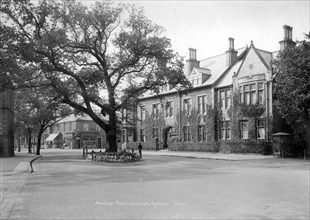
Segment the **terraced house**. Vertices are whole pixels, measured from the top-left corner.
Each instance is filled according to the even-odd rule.
[[[180,150],[201,150],[231,152],[250,152],[257,153],[261,151],[263,142],[269,141],[273,127],[272,73],[271,62],[278,52],[270,52],[257,48],[252,41],[249,46],[234,49],[234,38],[228,38],[228,50],[222,54],[197,61],[197,50],[190,48],[185,70],[186,77],[192,83],[193,89],[186,91],[178,91],[167,85],[162,87],[160,95],[146,94],[138,100],[137,110],[136,114],[138,119],[136,125],[136,140],[144,143],[145,148],[151,147],[175,149]],[[296,44],[292,41],[292,27],[284,25],[284,37],[280,44],[280,50]]]

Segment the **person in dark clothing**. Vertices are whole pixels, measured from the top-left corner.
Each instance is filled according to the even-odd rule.
[[[142,146],[140,142],[138,146],[140,158],[142,159]]]

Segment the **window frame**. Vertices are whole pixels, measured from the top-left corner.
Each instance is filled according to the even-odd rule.
[[[257,137],[257,139],[265,139],[266,132],[265,127],[265,120],[262,118],[258,118],[256,121]],[[263,129],[263,133],[261,137],[260,136],[260,129]],[[261,122],[262,122],[262,124],[258,123]]]
[[[158,118],[159,116],[159,111],[160,109],[159,108],[160,104],[159,103],[156,103],[152,104],[152,113],[154,117],[154,118]]]
[[[165,114],[166,118],[171,117],[173,117],[173,107],[174,101],[172,100],[166,102],[169,103],[167,107],[166,105]]]
[[[197,97],[198,103],[198,114],[206,114],[206,104],[207,96],[205,95],[201,95]]]
[[[243,120],[241,121],[240,122],[240,133],[241,137],[239,138],[244,139],[249,139],[249,124],[247,120]],[[246,122],[246,130],[243,130],[243,124],[245,124]],[[242,132],[246,132],[246,134],[244,137],[244,133]]]
[[[184,98],[183,101],[183,111],[184,111],[186,115],[190,115],[191,113],[192,104],[191,102],[191,98]]]

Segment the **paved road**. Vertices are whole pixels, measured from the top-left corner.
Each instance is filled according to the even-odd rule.
[[[159,156],[144,153],[143,161],[129,164],[120,164],[85,161],[81,159],[80,152],[69,152],[65,155],[55,152],[49,152],[34,164],[35,172],[27,177],[10,215],[10,219],[309,219],[309,161],[277,159],[230,161]]]

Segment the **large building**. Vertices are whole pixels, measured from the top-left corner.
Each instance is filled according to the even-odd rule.
[[[3,157],[10,157],[14,156],[14,94],[13,90],[10,85],[9,81],[1,78],[0,81],[0,156]]]
[[[95,148],[107,148],[108,144],[106,138],[106,134],[104,130],[99,126],[88,116],[72,116],[67,117],[58,122],[47,130],[44,134],[44,138],[43,139],[45,144],[45,148],[61,148],[76,149],[80,149],[84,147]]]
[[[269,140],[273,130],[273,119],[272,74],[271,62],[279,52],[269,52],[256,47],[253,42],[248,46],[236,49],[234,47],[234,38],[228,38],[228,50],[222,54],[197,61],[196,49],[190,48],[185,70],[186,77],[191,83],[193,88],[187,91],[178,91],[168,86],[163,86],[160,95],[146,94],[139,99],[136,114],[138,118],[136,125],[137,141],[155,143],[158,148],[169,148],[169,143],[178,142],[222,143],[231,144],[235,141],[247,143],[251,140],[261,144]],[[280,44],[280,50],[296,44],[292,41],[292,27],[284,25],[284,37]],[[262,145],[256,145],[258,149],[253,149],[252,152],[259,152]],[[123,130],[123,134],[132,134],[132,126],[130,131]],[[125,136],[123,139],[128,140]]]

